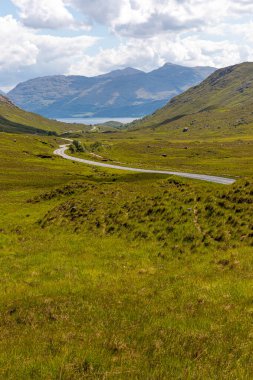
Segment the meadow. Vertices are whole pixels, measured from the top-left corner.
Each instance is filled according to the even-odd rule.
[[[5,379],[237,379],[251,379],[253,375],[252,357],[253,341],[252,317],[253,313],[252,297],[253,241],[252,209],[253,195],[252,162],[252,142],[251,138],[202,142],[176,140],[167,143],[159,136],[129,138],[127,143],[124,132],[116,134],[85,134],[86,153],[78,154],[91,157],[90,153],[106,156],[108,160],[145,166],[170,167],[237,177],[235,185],[225,186],[167,176],[128,173],[90,167],[53,156],[53,151],[62,141],[57,137],[27,135],[0,134],[0,183],[1,189],[0,218],[0,306],[0,378]],[[210,150],[205,158],[206,143]]]
[[[83,144],[87,151],[78,156],[98,160],[102,158],[110,163],[118,163],[125,166],[130,165],[142,168],[159,169],[169,169],[177,171],[184,171],[196,173],[211,174],[223,176],[234,176],[237,178],[244,178],[252,175],[253,159],[253,139],[251,133],[241,136],[239,135],[227,137],[221,136],[217,137],[211,136],[205,138],[196,132],[183,133],[182,131],[176,135],[161,132],[157,133],[146,133],[143,131],[124,131],[115,133],[102,133],[98,134],[86,133],[79,139]]]

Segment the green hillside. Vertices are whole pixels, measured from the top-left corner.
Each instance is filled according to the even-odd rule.
[[[4,96],[0,95],[0,131],[15,133],[31,133],[48,134],[48,132],[55,132],[60,134],[65,132],[74,131],[84,131],[91,128],[84,125],[62,123],[54,120],[50,120],[39,115],[33,113],[27,112],[17,107],[9,100]]]
[[[188,128],[188,133],[208,136],[209,135],[219,135],[244,134],[252,133],[253,129],[253,115],[252,111],[253,101],[253,64],[248,62],[218,70],[210,76],[199,85],[191,88],[184,93],[174,98],[165,106],[150,116],[145,118],[130,125],[129,129],[136,129],[149,128],[161,131],[170,131],[177,135],[182,134],[182,128]]]

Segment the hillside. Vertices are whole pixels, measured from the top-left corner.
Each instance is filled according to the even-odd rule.
[[[152,115],[130,125],[130,129],[135,129],[150,128],[161,131],[182,132],[182,128],[188,128],[188,133],[202,133],[207,135],[210,133],[245,133],[252,132],[253,116],[252,110],[253,102],[253,63],[244,63],[232,66],[218,70],[197,86],[191,88],[182,94],[172,99],[167,105],[160,109]]]
[[[164,105],[170,99],[174,96],[184,91],[188,88],[199,83],[216,69],[209,67],[185,67],[167,63],[162,67],[147,73],[131,68],[113,71],[107,74],[93,77],[75,76],[52,76],[33,79],[20,84],[8,93],[8,97],[17,105],[28,111],[35,112],[47,117],[59,118],[66,117],[139,117],[153,112]]]
[[[9,99],[2,95],[0,95],[0,131],[4,132],[21,133],[33,133],[48,134],[48,132],[55,132],[60,133],[72,131],[83,131],[89,128],[84,125],[77,125],[69,124],[47,119],[39,115],[33,113],[27,112],[19,108],[12,103]]]

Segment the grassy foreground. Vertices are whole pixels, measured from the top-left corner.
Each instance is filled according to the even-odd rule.
[[[234,157],[232,147],[225,162],[220,161],[220,169],[241,177],[233,186],[224,186],[170,177],[133,174],[97,169],[51,156],[60,141],[56,138],[6,134],[0,133],[0,189],[1,193],[0,214],[0,292],[0,378],[7,379],[214,379],[251,379],[253,375],[252,354],[253,346],[252,305],[253,233],[252,218],[253,186],[250,148],[243,150],[240,157]],[[122,149],[111,147],[116,159],[122,159]],[[217,161],[209,161],[210,174],[215,171]],[[128,162],[136,162],[138,150],[134,150]],[[97,136],[95,141],[86,142],[87,146],[105,138]],[[147,157],[142,163],[152,165]],[[236,164],[238,158],[240,170]]]

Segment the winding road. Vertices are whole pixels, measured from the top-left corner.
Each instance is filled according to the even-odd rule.
[[[143,173],[157,174],[172,175],[188,178],[200,180],[215,183],[226,185],[232,185],[235,181],[234,179],[215,176],[206,175],[189,173],[181,172],[168,171],[158,170],[153,170],[137,168],[127,167],[122,166],[103,163],[79,158],[67,155],[65,152],[70,144],[59,145],[61,146],[58,149],[54,151],[54,154],[68,160],[74,161],[90,165],[106,168]]]

